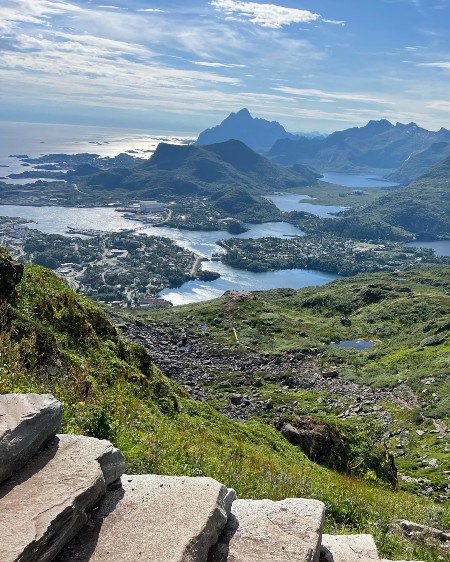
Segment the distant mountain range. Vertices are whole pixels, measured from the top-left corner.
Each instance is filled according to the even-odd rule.
[[[233,139],[239,140],[282,166],[305,165],[321,171],[348,172],[371,172],[385,175],[394,181],[404,184],[408,183],[422,174],[432,165],[450,154],[450,131],[443,128],[436,132],[419,127],[414,123],[394,125],[386,119],[369,121],[364,127],[354,127],[327,135],[291,134],[280,123],[252,117],[249,110],[245,108],[235,113],[231,113],[221,124],[201,132],[196,142],[197,145],[213,144]]]
[[[450,143],[450,131],[445,129],[435,132],[419,127],[414,123],[404,124],[399,123],[395,125],[384,119],[379,121],[371,121],[363,127],[356,127],[333,133],[324,139],[303,137],[295,139],[281,139],[275,142],[268,155],[273,161],[283,165],[291,165],[297,163],[313,166],[321,171],[357,172],[374,171],[384,172],[394,170],[404,166],[406,161],[419,153],[429,150],[434,143]],[[437,162],[439,158],[439,154],[432,151],[429,155],[428,161]],[[433,161],[433,155],[438,159]]]
[[[214,127],[201,132],[197,140],[196,144],[205,145],[223,142],[232,139],[239,140],[255,150],[264,152],[269,150],[278,139],[289,139],[294,140],[298,137],[292,133],[288,133],[280,123],[259,118],[253,118],[247,108],[244,108],[236,113],[232,113],[218,125]]]

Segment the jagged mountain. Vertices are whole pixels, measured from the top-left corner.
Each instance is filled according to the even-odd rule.
[[[286,189],[304,186],[315,182],[317,174],[301,167],[296,171],[278,166],[254,151],[239,140],[229,140],[225,142],[204,146],[159,144],[153,156],[142,164],[130,169],[117,168],[94,174],[87,179],[87,185],[97,189],[123,189],[138,193],[142,197],[167,199],[174,196],[193,195],[208,195],[218,192],[222,192],[224,188],[238,186],[254,193],[265,193],[279,189]]]
[[[363,127],[354,127],[346,130],[333,133],[324,139],[302,137],[298,139],[282,139],[277,141],[267,155],[274,161],[283,165],[291,165],[297,163],[313,166],[322,171],[336,171],[349,172],[378,171],[382,172],[399,168],[412,154],[426,150],[433,144],[439,142],[450,142],[450,131],[445,129],[435,132],[419,127],[414,123],[404,124],[398,123],[394,125],[387,120],[383,119],[379,121],[371,121]]]
[[[279,139],[297,139],[296,135],[287,132],[282,125],[275,121],[270,121],[260,118],[253,118],[247,108],[244,108],[239,111],[231,114],[221,122],[221,124],[201,132],[197,140],[197,144],[203,145],[208,144],[218,143],[232,139],[240,140],[250,147],[259,151],[267,151]]]

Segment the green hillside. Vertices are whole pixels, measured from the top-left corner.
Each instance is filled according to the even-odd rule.
[[[278,499],[291,496],[315,497],[323,500],[327,507],[327,531],[374,532],[380,552],[392,558],[413,558],[434,561],[445,559],[439,547],[412,542],[400,536],[390,524],[395,518],[407,518],[442,528],[450,527],[450,513],[447,507],[402,491],[396,491],[368,476],[364,478],[341,474],[312,463],[298,447],[291,444],[275,429],[255,419],[242,423],[232,422],[208,405],[190,399],[185,390],[164,376],[155,366],[148,352],[125,339],[97,305],[75,294],[51,272],[38,266],[28,265],[14,296],[1,300],[0,331],[1,364],[0,392],[51,392],[64,403],[63,430],[109,439],[125,453],[128,471],[212,476],[235,488],[240,496]],[[2,254],[2,281],[8,280],[8,257]],[[9,292],[10,285],[3,283],[2,296]],[[275,304],[277,294],[271,293],[268,299]],[[361,448],[364,449],[364,437],[361,433]],[[298,293],[299,302],[306,298]],[[281,299],[279,307],[288,302]]]
[[[407,184],[411,182],[427,172],[430,167],[450,156],[450,143],[446,142],[436,142],[427,149],[411,155],[398,170],[387,176],[387,179],[403,184]]]
[[[365,207],[347,213],[345,217],[339,220],[326,220],[321,223],[320,228],[340,235],[362,240],[373,239],[397,240],[406,239],[446,239],[450,237],[450,157],[446,159],[431,168],[423,175],[407,186],[393,190]]]
[[[87,185],[97,190],[108,189],[121,189],[138,193],[141,198],[159,198],[165,200],[178,196],[195,195],[210,195],[231,187],[239,186],[255,194],[262,194],[273,191],[305,186],[313,182],[314,175],[305,176],[298,172],[280,167],[252,150],[243,143],[235,139],[220,143],[205,146],[187,145],[180,146],[160,143],[152,157],[147,161],[131,169],[113,169],[90,176],[86,181]]]

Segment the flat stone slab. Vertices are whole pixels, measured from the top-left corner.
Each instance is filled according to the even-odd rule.
[[[205,562],[211,545],[215,543],[227,520],[235,493],[211,478],[193,477],[176,477],[153,475],[129,476],[123,475],[122,480],[123,487],[107,493],[91,520],[61,552],[54,562],[147,562]]]
[[[44,444],[55,436],[59,428],[62,414],[61,403],[52,396],[43,394],[6,394],[0,396],[0,483],[9,477],[15,471],[21,468]]]
[[[5,562],[46,562],[52,560],[56,554],[79,530],[87,521],[87,513],[96,505],[106,492],[107,486],[119,478],[124,469],[124,459],[121,453],[107,441],[71,435],[58,435],[21,469],[0,486],[0,561]]]
[[[322,541],[320,561],[327,562],[369,562],[373,561],[380,562],[377,548],[372,535],[367,534],[355,535],[331,535],[323,534]]]
[[[218,542],[211,550],[208,562],[291,562],[319,562],[320,544],[325,508],[323,503],[316,500],[290,498],[276,502],[269,500],[238,500],[233,503],[232,512],[227,525]]]

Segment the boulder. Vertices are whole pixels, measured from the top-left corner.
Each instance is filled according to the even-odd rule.
[[[5,299],[9,299],[14,293],[17,284],[21,281],[23,273],[24,266],[16,261],[4,250],[0,247],[0,300]]]
[[[52,560],[59,551],[80,529],[88,520],[87,514],[106,493],[107,486],[119,478],[124,469],[124,459],[121,453],[107,441],[92,438],[69,435],[59,435],[50,442],[21,469],[0,486],[0,561],[5,562],[46,562]]]
[[[301,447],[304,453],[313,461],[331,468],[340,470],[346,468],[347,448],[347,439],[332,425],[324,421],[316,420],[308,416],[294,416],[288,421],[281,419],[276,426],[287,439],[292,443]]]
[[[416,523],[411,521],[405,520],[398,520],[396,522],[406,536],[419,538],[421,539],[429,537],[438,540],[442,542],[450,542],[450,533],[431,527]]]
[[[0,483],[10,476],[14,471],[19,469],[48,441],[56,435],[61,421],[61,403],[50,395],[32,394],[6,394],[0,396]]]
[[[164,562],[205,562],[211,545],[215,543],[227,520],[236,493],[211,478],[193,477],[175,477],[154,475],[122,476],[122,488],[109,492],[103,500],[90,521],[75,538],[60,553],[55,562],[86,562],[90,561],[127,562],[147,561]]]
[[[323,562],[380,562],[377,549],[372,535],[366,534],[360,535],[323,535],[320,557],[320,561]]]
[[[298,562],[319,562],[320,544],[324,515],[324,504],[318,500],[295,499],[291,498],[276,502],[269,500],[238,500],[233,503],[232,512],[226,527],[218,542],[212,549],[207,562],[286,562],[294,560]]]

